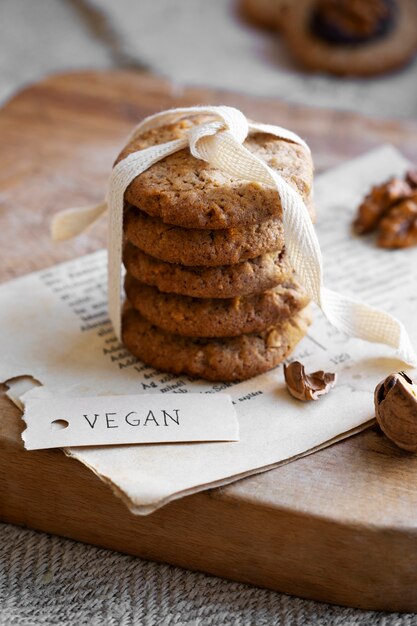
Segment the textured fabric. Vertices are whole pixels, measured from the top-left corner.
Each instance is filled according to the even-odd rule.
[[[344,608],[305,600],[181,569],[149,562],[55,537],[7,525],[0,525],[0,626],[7,626],[175,626],[369,626],[411,626],[417,623],[417,616],[412,614],[381,613]]]
[[[417,358],[404,325],[390,314],[323,287],[323,270],[320,246],[306,206],[298,192],[280,175],[242,144],[250,131],[267,133],[307,147],[304,141],[294,133],[281,127],[250,122],[239,109],[226,106],[203,106],[173,109],[150,116],[137,125],[130,139],[144,132],[178,121],[183,118],[201,114],[211,116],[213,120],[193,126],[186,137],[133,152],[115,165],[110,176],[107,203],[109,211],[109,238],[108,285],[109,313],[117,338],[121,337],[121,274],[124,194],[128,186],[135,178],[161,159],[188,146],[193,156],[204,161],[234,177],[262,184],[276,189],[283,207],[283,221],[287,254],[300,282],[304,287],[309,297],[320,306],[325,315],[334,326],[348,335],[369,341],[383,343],[396,349],[396,356],[408,364],[417,365]],[[81,232],[105,210],[106,205],[102,203],[92,207],[70,209],[57,213],[52,224],[52,237],[57,240],[67,239]]]

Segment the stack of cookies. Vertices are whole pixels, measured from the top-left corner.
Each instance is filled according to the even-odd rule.
[[[281,204],[276,189],[234,178],[192,156],[187,148],[161,160],[135,179],[125,191],[124,241],[125,289],[127,298],[123,312],[122,326],[123,340],[128,349],[145,363],[165,371],[219,381],[244,380],[273,368],[285,358],[304,335],[308,326],[307,297],[295,279],[285,251]],[[245,146],[277,171],[308,201],[311,193],[313,170],[310,154],[304,147],[265,133],[253,133],[245,140]],[[135,151],[183,137],[192,125],[209,119],[199,116],[146,132],[132,140],[119,156],[118,161]]]

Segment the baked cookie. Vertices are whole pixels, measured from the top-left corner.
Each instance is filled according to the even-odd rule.
[[[167,332],[188,337],[229,337],[262,331],[299,311],[307,305],[308,299],[299,285],[292,281],[256,295],[225,299],[197,298],[160,292],[157,288],[146,285],[127,274],[125,281],[125,292],[130,303],[145,319]]]
[[[236,264],[213,267],[197,266],[185,266],[173,263],[167,263],[145,253],[132,244],[126,243],[124,250],[123,258],[126,269],[131,275],[147,285],[154,286],[163,292],[201,298],[230,298],[255,294],[272,288],[292,277],[293,271],[284,251],[268,253]]]
[[[166,157],[135,178],[125,191],[125,200],[153,217],[158,217],[165,223],[193,229],[226,229],[256,224],[271,218],[281,218],[282,210],[280,199],[276,190],[268,186],[232,177],[202,160],[194,158],[187,148]],[[312,189],[313,167],[310,153],[305,147],[271,135],[257,132],[249,135],[244,144],[249,150],[276,171],[307,200]],[[140,134],[123,149],[116,162],[138,150],[184,137],[192,126],[213,118],[196,116]]]
[[[393,70],[408,62],[417,50],[417,3],[413,0],[299,0],[288,7],[283,32],[287,43],[295,57],[309,70],[329,72],[338,75],[347,75],[368,76]]]
[[[122,323],[122,336],[124,344],[134,355],[144,362],[158,369],[178,374],[184,374],[214,381],[235,381],[244,380],[270,370],[284,360],[306,333],[311,319],[307,308],[287,320],[260,333],[243,335],[238,337],[218,339],[193,339],[167,333],[144,319],[140,314],[127,304],[124,309]]]
[[[239,228],[216,230],[194,229],[187,229],[166,224],[159,219],[151,217],[138,209],[131,207],[126,213],[124,220],[124,228],[125,238],[146,253],[166,262],[179,264],[187,266],[216,266],[234,264],[250,259],[271,251],[281,251],[284,246],[284,236],[282,223],[280,219],[272,218],[262,223]]]

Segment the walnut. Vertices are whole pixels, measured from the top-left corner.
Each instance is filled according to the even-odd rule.
[[[306,375],[304,366],[297,360],[288,365],[284,365],[284,375],[287,389],[292,396],[301,401],[306,401],[317,400],[321,396],[328,393],[332,387],[336,384],[337,376],[335,373],[326,373],[323,371],[317,371]]]
[[[353,224],[353,229],[356,234],[360,235],[367,234],[375,230],[380,221],[385,214],[391,207],[411,194],[412,190],[410,186],[405,180],[398,178],[393,178],[380,185],[374,186],[371,191],[365,198],[358,210],[358,215]]]
[[[384,248],[405,248],[417,245],[417,191],[411,197],[401,202],[392,208],[380,222],[377,241],[377,245]]]
[[[374,396],[376,418],[379,425],[386,436],[402,449],[413,452],[417,452],[417,387],[409,377],[403,372],[392,373],[377,385]]]
[[[376,242],[378,246],[385,248],[404,248],[417,245],[417,170],[411,170],[406,173],[404,179],[394,177],[381,185],[374,186],[359,207],[357,217],[353,223],[353,231],[359,235],[367,234],[375,230],[378,232]]]

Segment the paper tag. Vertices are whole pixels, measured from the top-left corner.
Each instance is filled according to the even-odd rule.
[[[28,398],[25,407],[24,419],[28,428],[21,434],[27,450],[75,446],[90,446],[120,444],[131,444],[209,441],[239,441],[239,430],[237,416],[231,397],[225,394],[209,396],[198,393],[172,393],[163,395],[157,394],[145,394],[117,396]]]

